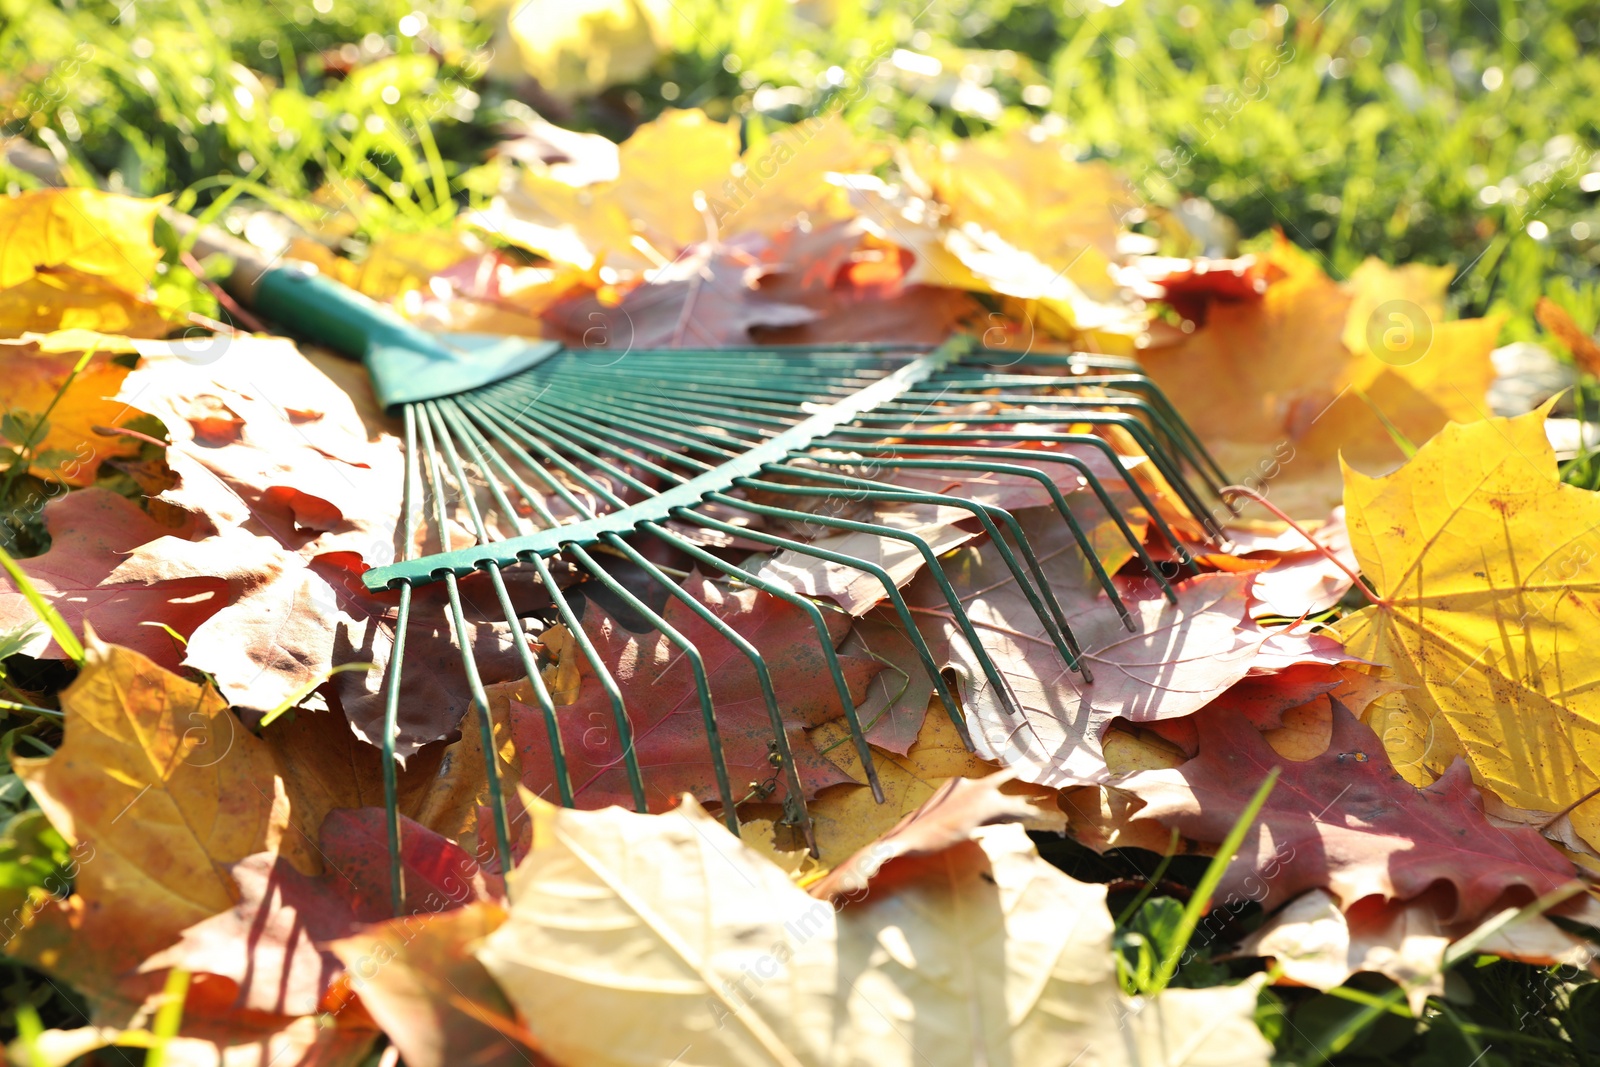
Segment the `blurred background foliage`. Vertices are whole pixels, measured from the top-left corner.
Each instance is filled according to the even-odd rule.
[[[119,188],[142,194],[189,191],[204,205],[231,187],[301,213],[323,186],[371,188],[352,208],[354,240],[438,227],[493,184],[477,165],[532,109],[554,122],[619,138],[666,107],[702,107],[716,117],[740,116],[750,133],[834,106],[861,129],[957,135],[1037,123],[1065,131],[1085,156],[1111,159],[1151,203],[1182,208],[1214,252],[1231,248],[1230,218],[1244,240],[1279,227],[1342,276],[1365,257],[1452,265],[1460,273],[1451,294],[1460,314],[1510,313],[1506,341],[1534,336],[1532,302],[1547,292],[1592,327],[1600,252],[1600,54],[1600,4],[1576,1],[1321,0],[1291,4],[987,0],[968,3],[854,4],[836,0],[370,0],[280,0],[0,0],[0,103],[6,132],[58,144]]]

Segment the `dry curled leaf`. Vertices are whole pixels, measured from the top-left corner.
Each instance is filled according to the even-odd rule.
[[[1103,888],[1076,882],[1041,860],[1019,826],[992,826],[973,831],[976,849],[889,896],[839,912],[793,886],[785,873],[724,832],[691,798],[670,815],[640,816],[617,809],[555,812],[551,840],[533,850],[511,879],[511,915],[477,953],[524,1017],[531,1032],[554,1060],[603,1066],[684,1060],[709,1066],[772,1062],[797,1067],[843,1062],[932,1065],[1010,1062],[1046,1065],[1265,1065],[1270,1047],[1254,1027],[1255,986],[1169,992],[1133,1005],[1117,988]],[[600,1017],[630,1019],[628,1027],[596,1029]]]

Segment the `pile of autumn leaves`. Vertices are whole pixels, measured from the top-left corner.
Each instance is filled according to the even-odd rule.
[[[1259,903],[1270,918],[1239,953],[1276,959],[1276,980],[1328,989],[1361,969],[1388,973],[1414,1004],[1440,988],[1451,941],[1594,868],[1600,837],[1600,660],[1593,648],[1600,502],[1559,482],[1541,415],[1486,419],[1495,321],[1445,321],[1446,271],[1369,263],[1340,284],[1285,241],[1263,256],[1221,264],[1156,260],[1124,224],[1136,205],[1117,177],[1028,132],[948,146],[868,144],[826,119],[739,151],[733,127],[673,112],[620,146],[539,126],[501,154],[502,195],[451,233],[377,242],[359,265],[317,243],[360,209],[353,190],[295,240],[294,253],[434,326],[540,335],[609,348],[938,339],[959,326],[1013,351],[1050,342],[1139,356],[1229,472],[1305,521],[1317,543],[1281,524],[1240,522],[1216,545],[1142,464],[1131,466],[1202,566],[1168,603],[1114,538],[1093,537],[1131,612],[1126,631],[1037,484],[939,471],[931,488],[1015,511],[1093,668],[1093,682],[1066,671],[988,540],[937,509],[874,512],[932,540],[1010,694],[995,694],[917,560],[887,560],[956,688],[976,754],[965,749],[897,625],[849,572],[779,555],[763,571],[828,604],[889,802],[873,803],[834,698],[803,650],[810,623],[768,595],[692,577],[694,594],[767,655],[793,724],[820,857],[805,856],[758,805],[736,839],[684,792],[714,800],[689,673],[659,633],[632,634],[591,604],[593,636],[635,710],[654,816],[602,805],[626,798],[602,741],[574,812],[555,809],[510,637],[487,616],[471,619],[506,780],[520,782],[514,872],[499,872],[479,830],[486,788],[457,653],[429,614],[409,637],[401,727],[405,903],[394,918],[376,748],[394,602],[362,591],[360,572],[394,558],[402,450],[356,366],[264,336],[169,341],[176,313],[151,297],[153,204],[86,192],[34,192],[1,203],[0,327],[7,335],[4,430],[47,486],[50,549],[20,565],[85,647],[55,641],[21,591],[0,594],[0,629],[34,627],[26,652],[80,660],[56,754],[11,762],[71,851],[72,894],[7,900],[6,950],[82,993],[96,1018],[37,1038],[28,1053],[53,1064],[105,1043],[149,1044],[152,1013],[191,974],[168,1063],[359,1063],[382,1033],[412,1067],[465,1063],[969,1063],[978,1058],[1040,1064],[1265,1064],[1270,1050],[1251,1021],[1260,983],[1130,997],[1117,978],[1103,888],[1076,882],[1039,858],[1023,828],[1064,832],[1091,846],[1214,851],[1274,766],[1281,775],[1216,893],[1217,907]],[[560,627],[534,636],[575,741],[608,703]],[[1379,360],[1366,346],[1373,309],[1404,299],[1432,318],[1432,346],[1416,361]],[[1534,961],[1587,960],[1582,942],[1537,916],[1475,940],[1479,949]],[[731,655],[712,672],[723,726],[764,722],[744,660]],[[1353,588],[1347,568],[1363,575],[1366,607],[1316,632],[1293,621],[1333,606]],[[1100,515],[1077,474],[1055,463],[1073,506]],[[1128,519],[1156,555],[1173,550],[1130,502]],[[105,431],[135,423],[170,441],[157,463],[139,435]],[[674,621],[708,651],[725,645],[686,613]],[[1582,895],[1557,906],[1579,921],[1597,917]],[[41,434],[30,428],[75,371]]]

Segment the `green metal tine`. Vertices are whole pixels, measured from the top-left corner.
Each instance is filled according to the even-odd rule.
[[[1005,539],[999,536],[992,520],[1003,523],[1021,552],[1067,644],[1077,657],[1078,647],[1059,604],[1029,541],[1013,514],[1002,507],[966,500],[962,510],[970,510],[1005,556]],[[874,501],[892,501],[897,498],[912,504],[937,504],[942,507],[956,507],[943,501],[947,494],[931,493],[886,484],[873,479],[815,472],[809,476],[833,485],[850,485],[860,489],[859,499]],[[1128,630],[1134,631],[1133,619],[1117,588],[1086,538],[1069,509],[1062,507],[1061,514],[1066,517],[1067,529],[1078,537],[1078,543],[1104,591]],[[775,464],[769,469],[784,474],[803,474],[805,467],[792,467]],[[992,468],[996,464],[983,464]]]
[[[1046,474],[1035,469],[1017,465],[965,462],[921,461],[923,469],[952,470],[973,470],[992,473],[1012,473],[1039,481],[1073,534],[1080,550],[1084,552],[1098,583],[1122,616],[1126,625],[1131,625],[1131,619],[1114,584],[1095,554],[1087,537],[1059,490]],[[922,492],[882,481],[850,475],[831,475],[827,479],[846,478],[851,483],[880,492],[914,496]],[[991,505],[983,505],[991,509],[991,514],[1009,516],[1005,521],[1024,552],[1032,552],[1010,513]],[[1132,549],[1143,558],[1142,547],[1124,521],[1118,524]],[[916,470],[920,461],[886,461],[883,465]],[[807,469],[784,466],[775,468],[798,475]],[[796,458],[810,460],[823,458],[797,452]],[[1154,570],[1154,577],[1166,584],[1158,569]],[[1109,508],[1111,514],[1120,518],[1114,508]]]
[[[1085,462],[1068,454],[1019,449],[983,448],[984,455],[1022,458],[1038,462],[1055,462],[1070,465],[1079,471],[1109,511],[1117,515],[1116,507]],[[1118,464],[1124,482],[1146,511],[1152,522],[1179,554],[1180,566],[1192,573],[1198,573],[1198,569],[1143,488]],[[867,445],[857,443],[840,446],[855,451],[886,452],[891,458],[881,461],[885,465],[896,465],[900,454],[929,455],[965,454],[964,450],[934,445]],[[1092,435],[1048,435],[1030,440],[1078,443],[1102,449],[1109,455],[1115,457],[1115,453],[1106,442]],[[959,467],[961,461],[934,461],[931,469]],[[836,460],[811,453],[807,458],[832,462]],[[1175,598],[1175,593],[1169,593],[1169,598]],[[925,461],[906,461],[920,464]]]
[[[1115,373],[1104,375],[1074,375],[1074,379],[1092,385],[1105,384],[1133,391],[1146,393],[1165,413],[1170,422],[1186,436],[1197,453],[1203,457],[1215,479],[1222,484],[1229,484],[1229,478],[1217,464],[1197,435],[1181,417],[1165,393],[1143,370],[1136,362],[1124,360],[1095,364],[1085,363],[1075,364],[1089,368],[1133,373]],[[1074,357],[1032,353],[1028,358],[1028,364],[1047,367],[1075,366]]]
[[[1091,421],[1078,414],[1064,416],[1037,408],[1066,408],[1072,411],[1092,414],[1114,408],[1122,412],[1135,412],[1148,418],[1151,426],[1165,439],[1176,456],[1182,459],[1198,476],[1209,492],[1221,499],[1220,484],[1213,480],[1199,454],[1193,451],[1186,437],[1175,432],[1165,418],[1148,402],[1140,398],[1124,399],[1109,397],[1065,397],[1047,396],[1029,397],[1013,394],[972,394],[973,399],[981,399],[993,402],[1025,404],[1036,410],[972,416],[960,415],[950,416],[957,421],[1011,425],[1037,423],[1058,424],[1064,422]],[[931,421],[925,415],[918,421]]]
[[[937,470],[970,470],[989,473],[1008,474],[1038,482],[1048,495],[1084,553],[1098,582],[1118,606],[1126,621],[1128,616],[1119,594],[1095,553],[1085,533],[1054,480],[1038,469],[1018,464],[964,461],[892,459],[867,461],[879,467]],[[1148,555],[1142,544],[1100,483],[1081,460],[1076,460],[1077,468],[1086,475],[1085,479],[1147,572],[1158,584],[1169,601],[1177,603],[1177,595],[1162,571]],[[808,461],[841,465],[858,465],[858,461],[845,457],[816,455],[798,451],[794,456]],[[1025,450],[985,450],[986,454],[1018,455],[1032,459],[1040,458]]]
[[[806,613],[818,635],[819,643],[846,716],[859,730],[858,755],[862,757],[865,766],[869,753],[865,732],[872,724],[862,726],[829,633],[820,609],[813,601],[745,569],[720,559],[689,539],[655,522],[641,523],[640,530],[657,537],[673,547],[749,586],[777,597]],[[873,785],[875,798],[882,794],[875,769],[868,769],[869,785]],[[956,713],[952,696],[947,709]],[[801,543],[794,543],[795,550],[803,550]],[[853,728],[853,740],[858,732]]]
[[[659,417],[632,416],[632,423],[600,403],[563,402],[558,399],[555,404],[569,420],[584,419],[597,436],[622,442],[621,451],[626,454],[629,446],[636,448],[641,447],[640,434],[645,432],[651,438],[679,445],[686,451],[695,451],[710,454],[720,463],[748,449],[750,443],[722,438],[723,443],[712,443],[717,438],[703,434],[702,439],[686,436],[681,432],[682,423]],[[714,466],[678,453],[664,453],[662,457],[686,465],[693,465],[702,470]],[[614,428],[631,426],[633,430],[631,436]],[[730,447],[743,444],[744,448]]]
[[[950,718],[969,747],[971,743],[959,704],[944,681],[942,673],[916,624],[910,609],[892,578],[881,566],[866,560],[758,531],[748,531],[732,524],[705,516],[686,508],[673,510],[674,518],[731,534],[742,536],[780,548],[788,548],[829,562],[863,571],[879,581],[903,626]],[[720,561],[697,547],[685,547],[685,551],[755,584],[773,585],[759,581],[759,577]],[[812,604],[815,620],[826,636],[826,627]],[[844,685],[841,673],[836,676],[836,685]],[[807,605],[811,601],[800,598]]]
[[[1067,628],[1065,619],[1030,548],[1010,513],[955,497],[913,492],[887,492],[876,489],[859,491],[859,498],[865,500],[888,500],[939,505],[969,511],[984,527],[1018,586],[1044,625],[1059,654],[1075,670],[1080,670],[1081,650]],[[815,489],[756,479],[739,479],[734,483],[740,487],[796,495],[814,495]],[[1014,534],[1040,588],[1034,589],[994,520],[996,515],[1003,516],[1002,520]],[[818,473],[819,478],[839,477]]]
[[[799,522],[809,522],[844,530],[869,533],[882,538],[904,541],[916,548],[923,558],[928,572],[940,589],[950,610],[950,614],[978,659],[987,679],[997,692],[1009,693],[1009,689],[984,649],[973,625],[929,544],[916,534],[879,525],[826,516],[812,515],[803,512],[743,501],[723,493],[712,493],[706,499],[756,513]],[[1093,680],[1084,670],[1086,680]]]
[[[841,441],[831,437],[822,439],[818,442],[844,448],[859,448],[859,439],[892,436],[901,440],[943,442],[966,441],[1014,441],[1021,442],[1068,441],[1093,447],[1096,441],[1115,457],[1109,444],[1091,434],[1058,434],[1044,435],[1015,432],[982,431],[938,433],[928,432],[889,432],[862,427],[842,427],[834,434],[852,439]],[[1139,441],[1140,434],[1130,429],[1130,433],[1146,451],[1146,455],[1178,494],[1195,519],[1208,529],[1215,538],[1223,536],[1221,530],[1210,517],[1203,505],[1168,459],[1157,449],[1150,452],[1148,439]],[[1070,420],[1074,422],[1102,422],[1115,424],[1115,420],[1080,416]],[[1134,418],[1132,422],[1141,432],[1147,429]],[[1173,545],[1181,551],[1181,542]]]
[[[682,583],[680,566],[694,566],[710,580],[758,591],[803,611],[820,647],[874,799],[883,802],[883,786],[832,635],[826,605],[689,534],[698,529],[854,570],[877,582],[952,723],[971,746],[966,716],[920,628],[918,615],[934,616],[959,633],[1000,701],[1019,703],[927,538],[876,520],[766,502],[787,497],[957,509],[981,527],[1064,664],[1092,682],[1089,666],[1038,553],[1016,515],[1008,508],[896,483],[885,471],[941,470],[1011,477],[1039,486],[1084,559],[1126,628],[1135,629],[1133,616],[1065,492],[1042,466],[1056,462],[1077,473],[1169,601],[1178,595],[1081,449],[1103,454],[1190,573],[1195,562],[1122,457],[1100,433],[1064,432],[1069,426],[1122,428],[1208,534],[1221,530],[1195,488],[1214,494],[1226,477],[1164,394],[1129,360],[1083,353],[1012,354],[958,339],[919,359],[910,345],[872,345],[628,351],[611,363],[570,351],[556,353],[501,381],[455,395],[406,405],[405,543],[395,563],[365,573],[368,588],[398,591],[397,633],[385,691],[383,740],[393,906],[404,903],[395,764],[406,636],[418,585],[442,580],[482,743],[500,865],[511,864],[510,832],[484,678],[474,658],[461,579],[483,571],[548,734],[561,804],[578,805],[595,778],[577,782],[555,695],[543,675],[529,623],[564,626],[613,713],[619,756],[590,773],[609,775],[621,763],[636,810],[649,811],[649,795],[637,745],[641,736],[618,682],[579,617],[585,591],[600,591],[662,636],[691,672],[722,820],[737,834],[739,804],[723,747],[707,647],[668,621],[666,603],[678,603],[755,670],[772,733],[771,750],[784,784],[785,821],[816,843],[776,684],[761,648]],[[912,608],[882,564],[823,546],[818,530],[861,534],[910,546],[939,595],[929,606]],[[518,614],[503,568],[529,566],[550,603]],[[664,592],[665,601],[625,580],[612,557]],[[459,514],[475,536],[471,545],[454,549],[450,523]],[[687,562],[669,564],[640,548],[649,537]],[[441,550],[429,556],[417,536],[425,520]],[[718,508],[754,518],[749,528],[717,517]],[[796,536],[763,520],[814,532]]]
[[[636,809],[642,812],[648,809],[642,775],[634,750],[632,725],[619,687],[579,622],[543,558],[536,556],[526,560],[534,566],[557,611],[600,683],[612,708]],[[529,674],[551,737],[552,755],[564,804],[572,805],[574,796],[554,706],[541,675],[534,669]],[[521,629],[495,564],[485,566],[497,581],[496,591],[515,631]],[[581,500],[566,492],[562,498],[581,515],[592,516],[592,512]],[[555,518],[531,491],[527,495],[553,527]],[[524,637],[518,642],[525,669],[529,667],[531,657]],[[573,468],[592,491],[605,494],[604,488]],[[560,487],[558,480],[546,477],[550,485]],[[542,469],[533,464],[534,471]],[[619,507],[622,503],[612,498]]]
[[[602,539],[643,568],[672,595],[692,611],[738,649],[753,664],[771,722],[789,793],[803,799],[803,788],[800,782],[767,665],[758,649],[702,603],[665,575],[659,568],[615,533]],[[885,798],[863,736],[860,742],[870,786],[876,800],[881,804]],[[737,818],[731,796],[724,796],[725,815],[732,831],[737,834]],[[859,724],[847,687],[841,693],[845,710],[859,734]],[[721,763],[720,752],[715,758]]]
[[[551,389],[547,395],[555,399],[568,401],[569,406],[575,403],[587,404],[617,416],[638,419],[644,425],[654,425],[661,421],[661,401],[670,399],[674,412],[695,414],[702,423],[727,427],[730,434],[735,432],[761,436],[759,427],[767,427],[778,433],[795,422],[793,408],[782,409],[790,418],[784,419],[768,414],[755,414],[746,409],[720,409],[705,403],[684,400],[665,392],[638,399],[620,390],[601,396],[587,395],[569,387],[559,386]]]
[[[724,811],[725,820],[733,833],[738,834],[738,822],[720,739],[720,734],[703,657],[698,647],[632,591],[619,582],[580,545],[573,543],[566,546],[565,552],[574,558],[610,591],[657,629],[682,652],[690,666],[711,752],[713,769]],[[765,666],[761,663],[759,670],[765,680]],[[772,702],[772,711],[776,714],[775,696]],[[672,588],[677,588],[676,583],[665,583]],[[770,691],[770,682],[763,687]]]
[[[563,804],[569,807],[575,805],[563,739],[559,729],[554,703],[533,656],[526,632],[512,603],[499,564],[490,562],[484,565],[494,587],[497,600],[506,619],[519,659],[544,719],[551,746],[552,761],[559,795]],[[474,464],[487,475],[489,466],[500,466],[509,474],[509,469],[471,424],[461,417],[458,407],[449,399],[434,402],[445,418],[461,436]],[[486,477],[487,484],[504,514],[512,518],[520,528],[526,525],[494,478]],[[554,516],[536,495],[523,493],[549,526],[557,524]]]
[[[384,721],[382,742],[386,827],[389,847],[391,898],[392,909],[396,917],[400,916],[404,898],[403,873],[398,804],[397,764],[395,747],[398,734],[398,713],[406,639],[409,627],[413,587],[408,579],[399,584],[397,622],[386,685]],[[418,502],[417,497],[416,412],[408,405],[403,414],[406,433],[402,498],[402,540],[398,556],[409,559],[415,550]]]
[[[618,731],[623,760],[636,810],[641,813],[649,812],[642,772],[638,762],[634,744],[634,730],[618,685],[579,620],[564,592],[554,578],[544,557],[531,553],[526,559],[535,569],[556,608],[561,620],[573,637],[606,693]]]
[[[490,710],[473,654],[472,644],[461,602],[458,580],[454,573],[448,571],[443,575],[450,607],[450,617],[457,639],[473,705],[478,714],[486,777],[496,836],[496,847],[502,871],[510,872],[512,852],[510,847],[507,814],[497,764],[497,750],[494,742]],[[443,550],[450,551],[448,505],[430,418],[424,418],[416,423],[428,458],[439,532]],[[431,407],[426,413],[432,416]]]
[[[1213,481],[1200,456],[1192,451],[1187,438],[1175,432],[1164,416],[1145,399],[1111,396],[1090,396],[1068,397],[998,393],[945,393],[941,397],[947,402],[971,401],[1023,405],[1033,409],[981,415],[935,413],[903,416],[907,423],[922,423],[952,421],[1006,425],[1037,423],[1055,424],[1076,421],[1073,416],[1037,409],[1066,408],[1072,411],[1098,412],[1111,408],[1144,416],[1171,448],[1203,481],[1207,489],[1220,498],[1220,484]],[[910,404],[884,405],[882,413],[886,415]]]

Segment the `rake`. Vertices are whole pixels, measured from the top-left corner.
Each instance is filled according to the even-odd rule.
[[[721,816],[736,835],[738,799],[728,771],[703,650],[670,623],[660,607],[672,596],[751,663],[770,722],[769,762],[782,784],[782,819],[815,851],[810,817],[770,671],[762,653],[680,584],[648,550],[655,541],[722,581],[782,599],[808,617],[873,796],[882,803],[884,792],[822,608],[814,600],[711,549],[732,537],[865,573],[877,581],[947,715],[970,747],[962,711],[893,577],[879,563],[825,547],[789,531],[818,529],[901,542],[918,554],[995,693],[1008,692],[932,547],[918,533],[806,507],[822,494],[875,505],[931,505],[963,511],[987,534],[1065,665],[1089,681],[1090,669],[1022,527],[1005,508],[895,484],[894,472],[950,472],[1026,479],[1041,486],[1128,629],[1133,619],[1048,466],[1059,463],[1076,471],[1167,599],[1177,595],[1085,456],[1099,454],[1189,571],[1194,569],[1176,534],[1107,438],[1113,431],[1134,444],[1208,535],[1221,534],[1205,502],[1228,481],[1165,396],[1132,360],[1091,354],[993,351],[960,336],[930,352],[890,345],[632,351],[603,358],[553,342],[479,335],[432,335],[299,263],[267,263],[256,249],[179,215],[169,219],[204,252],[225,251],[237,264],[225,287],[241,301],[305,337],[366,362],[379,400],[405,423],[405,475],[400,560],[364,573],[367,590],[397,594],[393,649],[384,686],[384,767],[394,901],[402,899],[395,760],[401,687],[415,590],[441,582],[481,738],[498,861],[508,870],[512,851],[486,687],[474,658],[460,584],[469,575],[485,575],[546,728],[560,803],[577,806],[557,703],[529,637],[529,622],[562,623],[609,701],[633,804],[648,811],[646,779],[634,749],[635,717],[581,620],[583,591],[604,592],[669,641],[690,665]],[[531,620],[513,604],[506,571],[530,568],[550,603],[543,619]],[[664,596],[647,597],[618,576],[620,562]]]

